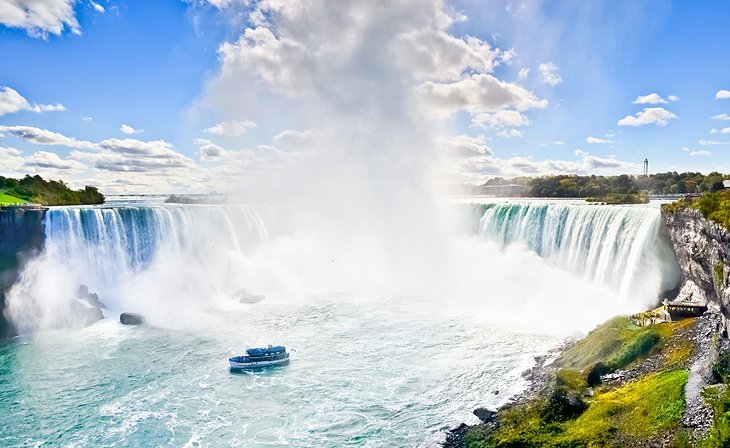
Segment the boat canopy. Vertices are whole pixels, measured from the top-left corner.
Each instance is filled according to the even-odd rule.
[[[285,353],[286,349],[284,346],[272,346],[270,345],[266,347],[256,348],[250,348],[245,351],[250,356],[254,357],[259,356],[263,356],[279,354]]]

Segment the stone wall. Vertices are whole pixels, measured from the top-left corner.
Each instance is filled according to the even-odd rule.
[[[15,282],[25,261],[34,256],[42,250],[45,238],[43,223],[46,209],[40,208],[0,207],[0,310],[4,310],[5,304],[5,294]],[[12,330],[7,324],[4,313],[0,312],[0,337],[12,335]]]
[[[716,223],[705,219],[697,209],[683,208],[673,212],[661,212],[670,236],[682,274],[682,290],[679,294],[686,296],[691,293],[693,300],[705,301],[711,309],[720,310],[726,318],[730,317],[730,288],[728,288],[728,277],[730,273],[730,232],[723,227]]]

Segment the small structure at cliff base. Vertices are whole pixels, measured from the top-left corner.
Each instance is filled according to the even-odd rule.
[[[672,318],[665,305],[658,307],[658,308],[631,315],[629,319],[634,325],[641,326],[645,326],[672,321]]]
[[[713,305],[707,299],[701,288],[691,280],[687,280],[682,286],[677,296],[674,300],[664,299],[660,307],[630,316],[631,322],[639,326],[645,326],[658,323],[676,321],[685,318],[698,317],[704,314]],[[717,312],[717,310],[713,308],[713,311]]]
[[[707,305],[700,302],[686,301],[670,301],[666,299],[662,302],[672,320],[677,320],[688,317],[698,317],[705,313],[708,309]]]

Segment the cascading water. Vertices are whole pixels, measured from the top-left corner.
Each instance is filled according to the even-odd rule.
[[[103,207],[51,208],[45,221],[46,245],[42,254],[29,262],[8,296],[7,314],[25,335],[0,349],[0,408],[14,410],[0,415],[0,445],[18,446],[60,443],[71,446],[239,444],[253,446],[436,446],[447,428],[476,420],[470,411],[478,406],[497,406],[522,388],[521,372],[540,354],[560,343],[560,336],[587,329],[610,316],[639,309],[671,279],[673,258],[663,261],[658,209],[641,207],[605,207],[543,202],[473,205],[469,236],[445,235],[438,245],[416,232],[408,237],[370,233],[371,225],[335,225],[292,207],[162,205],[124,201]],[[227,370],[227,358],[249,345],[273,342],[294,348],[291,365],[280,370],[232,376]],[[107,305],[105,319],[81,330],[70,305],[80,284],[86,284]],[[121,311],[141,311],[152,325],[138,328],[123,327],[115,317]],[[267,297],[257,304],[240,304],[233,293],[244,288]]]
[[[147,311],[152,314],[167,302],[175,310],[176,305],[193,314],[215,301],[216,296],[228,294],[244,287],[245,280],[233,272],[243,256],[266,244],[272,230],[276,228],[275,211],[267,207],[221,206],[183,206],[167,205],[125,206],[83,208],[77,207],[55,208],[48,211],[45,220],[46,243],[44,253],[25,268],[22,280],[12,291],[7,312],[22,332],[69,325],[74,319],[65,303],[74,296],[79,285],[84,284],[100,296],[111,314],[132,310]]]
[[[658,208],[651,206],[601,206],[566,202],[550,202],[524,201],[525,202],[489,203],[476,206],[475,216],[478,220],[474,230],[479,234],[504,247],[517,244],[525,246],[539,255],[589,281],[607,285],[621,297],[632,296],[648,298],[645,293],[661,292],[676,286],[679,276],[679,271],[669,241],[661,232],[661,216]]]

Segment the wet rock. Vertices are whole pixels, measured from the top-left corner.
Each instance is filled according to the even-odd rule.
[[[87,285],[81,284],[77,291],[75,300],[73,300],[71,304],[73,313],[76,316],[80,316],[83,325],[89,325],[104,318],[103,312],[101,308],[103,304],[99,300],[97,293],[90,293]]]
[[[121,313],[120,318],[120,322],[125,325],[141,325],[145,323],[145,318],[140,314],[136,313],[124,312],[126,313]]]
[[[442,445],[443,448],[456,448],[463,447],[464,443],[464,438],[466,434],[470,427],[464,423],[462,423],[457,427],[450,430],[447,434],[445,442]]]
[[[264,295],[253,294],[247,290],[243,289],[237,291],[234,295],[235,298],[238,299],[239,303],[246,304],[252,304],[257,303],[265,299]]]
[[[473,410],[473,414],[479,418],[484,423],[493,421],[497,415],[497,411],[484,407],[480,407]]]

